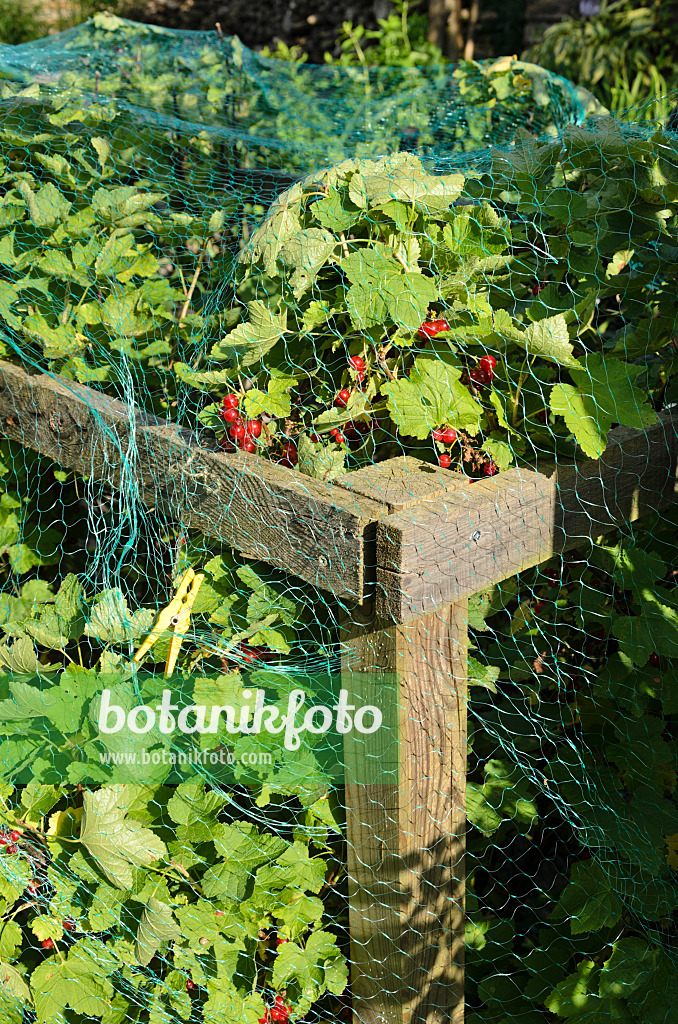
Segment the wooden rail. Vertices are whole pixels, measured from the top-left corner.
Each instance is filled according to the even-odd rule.
[[[389,783],[350,776],[346,789],[353,1006],[356,1024],[460,1024],[463,1020],[463,969],[467,598],[480,590],[635,519],[677,499],[678,418],[666,412],[646,431],[614,430],[602,458],[507,472],[477,484],[408,457],[393,459],[325,484],[251,455],[225,454],[202,447],[196,434],[108,398],[88,387],[47,375],[31,376],[13,365],[0,362],[0,424],[3,434],[86,476],[105,481],[189,527],[220,538],[247,555],[257,556],[352,603],[353,611],[345,642],[344,685],[361,702],[375,697],[389,679],[399,711],[397,771]],[[363,755],[355,736],[348,734],[345,745],[346,766],[358,763]]]

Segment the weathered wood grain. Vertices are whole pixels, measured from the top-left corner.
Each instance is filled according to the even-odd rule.
[[[620,428],[611,432],[607,450],[601,458],[542,468],[541,472],[514,469],[386,517],[377,526],[376,576],[378,613],[399,622],[477,592],[570,548],[624,525],[677,499],[678,450],[675,415],[664,413],[658,423],[641,432]]]
[[[351,944],[351,987],[355,1024],[462,1024],[464,1012],[464,876],[466,741],[467,604],[464,600],[453,606],[425,615],[407,624],[373,632],[354,623],[354,635],[346,644],[342,681],[353,705],[376,704],[388,719],[387,701],[395,703],[395,728],[387,728],[376,747],[354,730],[345,736],[347,833]]]
[[[439,497],[464,486],[465,480],[460,476],[410,456],[402,455],[352,472],[336,481],[339,486],[353,493],[383,504],[389,513],[403,510],[424,501]]]
[[[366,526],[383,514],[384,505],[275,465],[256,456],[242,453],[226,454],[201,447],[194,433],[110,398],[86,386],[49,375],[30,376],[21,369],[5,362],[0,363],[0,428],[6,436],[40,452],[83,475],[124,489],[131,503],[136,499],[183,525],[221,539],[244,553],[264,560],[341,597],[361,600],[363,596],[364,534]]]

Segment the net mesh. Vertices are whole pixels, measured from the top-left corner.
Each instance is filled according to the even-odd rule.
[[[267,59],[216,33],[172,33],[101,14],[77,30],[0,52],[1,477],[0,810],[0,1003],[7,1024],[120,1024],[332,1022],[462,1024],[542,1023],[672,1022],[678,986],[675,962],[678,854],[675,545],[675,391],[678,134],[643,120],[612,119],[586,91],[517,59],[422,68],[322,67]]]

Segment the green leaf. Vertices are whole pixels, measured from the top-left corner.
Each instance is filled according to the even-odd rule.
[[[511,333],[511,337],[526,350],[529,355],[545,358],[565,366],[579,366],[573,354],[573,347],[570,342],[567,322],[563,313],[531,323],[524,332]]]
[[[585,359],[581,369],[570,368],[570,373],[576,384],[558,384],[552,390],[550,400],[551,410],[557,415],[562,415],[567,425],[586,454],[593,458],[599,458],[605,450],[608,433],[614,421],[635,429],[642,429],[655,422],[658,417],[649,405],[647,393],[634,385],[634,381],[643,371],[642,367],[630,365],[612,357],[605,358],[591,353]]]
[[[578,934],[599,929],[616,924],[620,919],[622,911],[621,901],[612,887],[609,878],[597,862],[591,859],[590,861],[573,865],[570,883],[561,894],[557,910],[559,919],[569,919],[572,934]]]
[[[36,194],[26,181],[20,181],[18,188],[26,202],[32,222],[37,227],[51,226],[68,215],[71,208],[71,203],[67,201],[56,187],[51,183],[45,184]]]
[[[128,785],[102,787],[96,792],[84,793],[81,841],[112,883],[122,889],[131,889],[133,885],[133,868],[149,866],[166,855],[165,845],[151,830],[142,826],[139,822],[127,817],[127,808],[129,804]]]
[[[17,1003],[31,1005],[33,1001],[30,990],[23,976],[16,968],[5,962],[0,962],[0,991],[5,999],[11,1001],[9,1006],[3,1007],[3,1013],[8,1013],[6,1024],[21,1024],[25,1019],[23,1006],[17,1007]],[[11,1016],[14,1010],[18,1010],[18,1016]],[[0,948],[4,937],[0,935]],[[11,926],[16,930],[16,926],[12,921]],[[9,925],[4,925],[6,930]]]
[[[297,233],[285,242],[280,250],[278,258],[288,266],[298,270],[304,270],[312,275],[324,264],[337,244],[335,237],[327,231],[319,228],[308,228]]]
[[[346,232],[360,217],[360,211],[347,211],[343,205],[341,193],[331,186],[326,197],[314,202],[312,209],[313,216],[326,228],[334,232]]]
[[[263,357],[285,334],[287,319],[287,309],[280,313],[273,313],[261,300],[254,300],[248,304],[249,320],[240,324],[213,347],[211,357],[217,359],[234,358],[242,368],[259,363]]]
[[[383,323],[388,315],[387,299],[383,292],[370,283],[359,282],[352,285],[346,293],[346,304],[352,323],[355,328],[363,330]]]
[[[288,391],[296,385],[296,378],[272,367],[266,393],[256,388],[252,389],[245,394],[244,402],[247,415],[252,418],[258,416],[262,413],[267,413],[275,417],[284,418],[289,416],[291,412],[291,398]]]
[[[31,979],[31,989],[37,1015],[38,1024],[59,1024],[65,1020],[64,1010],[70,1006],[76,1013],[99,1017],[106,1012],[114,993],[113,986],[106,976],[105,967],[86,952],[86,948],[80,942],[73,946],[65,960],[52,956],[41,963],[33,972]]]
[[[110,143],[107,139],[100,137],[92,137],[91,143],[96,152],[101,167],[104,168],[107,162],[111,152],[111,147]]]
[[[496,684],[500,671],[499,667],[482,663],[469,655],[468,660],[468,685],[471,686],[475,685],[484,687],[494,693],[498,693]]]
[[[345,463],[346,452],[332,443],[326,445],[321,442],[315,443],[305,434],[301,434],[298,440],[298,464],[297,469],[302,473],[317,479],[332,480],[346,472]]]
[[[636,937],[627,937],[614,943],[612,956],[604,963],[600,978],[599,994],[603,996],[616,997],[627,999],[651,979],[657,965],[658,950],[652,948],[644,938]]]
[[[17,951],[21,949],[23,940],[23,934],[21,928],[13,921],[5,921],[0,924],[0,987],[5,987],[2,985],[3,975],[3,971],[8,961],[15,959]]]
[[[132,235],[124,230],[121,234],[117,229],[109,237],[96,259],[94,265],[97,277],[110,277],[118,270],[123,270],[129,265],[125,258],[134,244],[134,239]]]
[[[25,636],[15,640],[11,646],[4,643],[0,645],[0,664],[11,672],[16,674],[49,673],[59,670],[62,666],[58,664],[43,664],[38,661],[38,656],[30,639]]]
[[[484,766],[485,781],[482,787],[474,783],[468,783],[468,819],[486,835],[492,834],[506,817],[511,819],[516,827],[527,832],[534,824],[538,815],[534,796],[528,783],[517,766],[505,760],[491,759]]]
[[[275,859],[287,847],[285,841],[268,834],[260,834],[256,826],[242,822],[222,826],[215,840],[215,848],[220,859],[204,874],[202,886],[203,893],[208,899],[213,897],[240,900],[244,898],[248,885],[257,868]]]
[[[136,937],[135,952],[137,962],[142,966],[147,966],[153,958],[163,943],[173,941],[181,938],[181,931],[173,916],[172,908],[158,899],[151,897],[148,902],[141,917]]]
[[[416,359],[409,378],[392,381],[382,386],[382,392],[388,396],[388,409],[401,434],[426,439],[434,428],[444,423],[475,435],[479,430],[482,408],[473,398],[466,387],[459,383],[462,370],[437,356],[422,355]]]
[[[133,614],[129,610],[126,599],[119,588],[103,591],[96,599],[91,610],[90,618],[85,628],[86,634],[103,643],[118,643],[129,642],[148,632],[157,614],[152,609],[140,609]]]
[[[569,1018],[577,1015],[581,1012],[586,1016],[601,1008],[601,1002],[595,993],[590,990],[591,976],[595,970],[595,963],[591,960],[584,960],[579,964],[576,972],[570,975],[554,989],[545,1001],[546,1008],[551,1012],[561,1017]]]
[[[435,280],[422,274],[413,272],[408,272],[394,277],[390,277],[384,285],[384,291],[390,316],[396,324],[405,329],[413,331],[419,328],[426,315],[429,304],[434,302],[439,298],[437,285]]]
[[[491,457],[501,471],[508,469],[513,464],[514,458],[514,453],[511,445],[504,441],[492,438],[483,443],[483,448]]]
[[[61,922],[53,918],[45,916],[40,916],[35,918],[30,922],[30,926],[33,933],[41,942],[51,937],[55,942],[60,940],[63,935],[63,928]]]
[[[175,362],[173,368],[177,378],[191,387],[209,392],[218,391],[231,382],[234,375],[233,371],[229,369],[217,371],[194,371],[186,364],[182,362]]]

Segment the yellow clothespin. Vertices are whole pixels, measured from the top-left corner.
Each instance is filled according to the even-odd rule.
[[[147,638],[135,654],[133,660],[138,663],[167,630],[173,630],[165,670],[165,676],[169,677],[173,673],[183,640],[188,630],[192,608],[205,573],[196,574],[190,566],[179,581],[175,595],[171,602],[159,613],[158,618]]]

